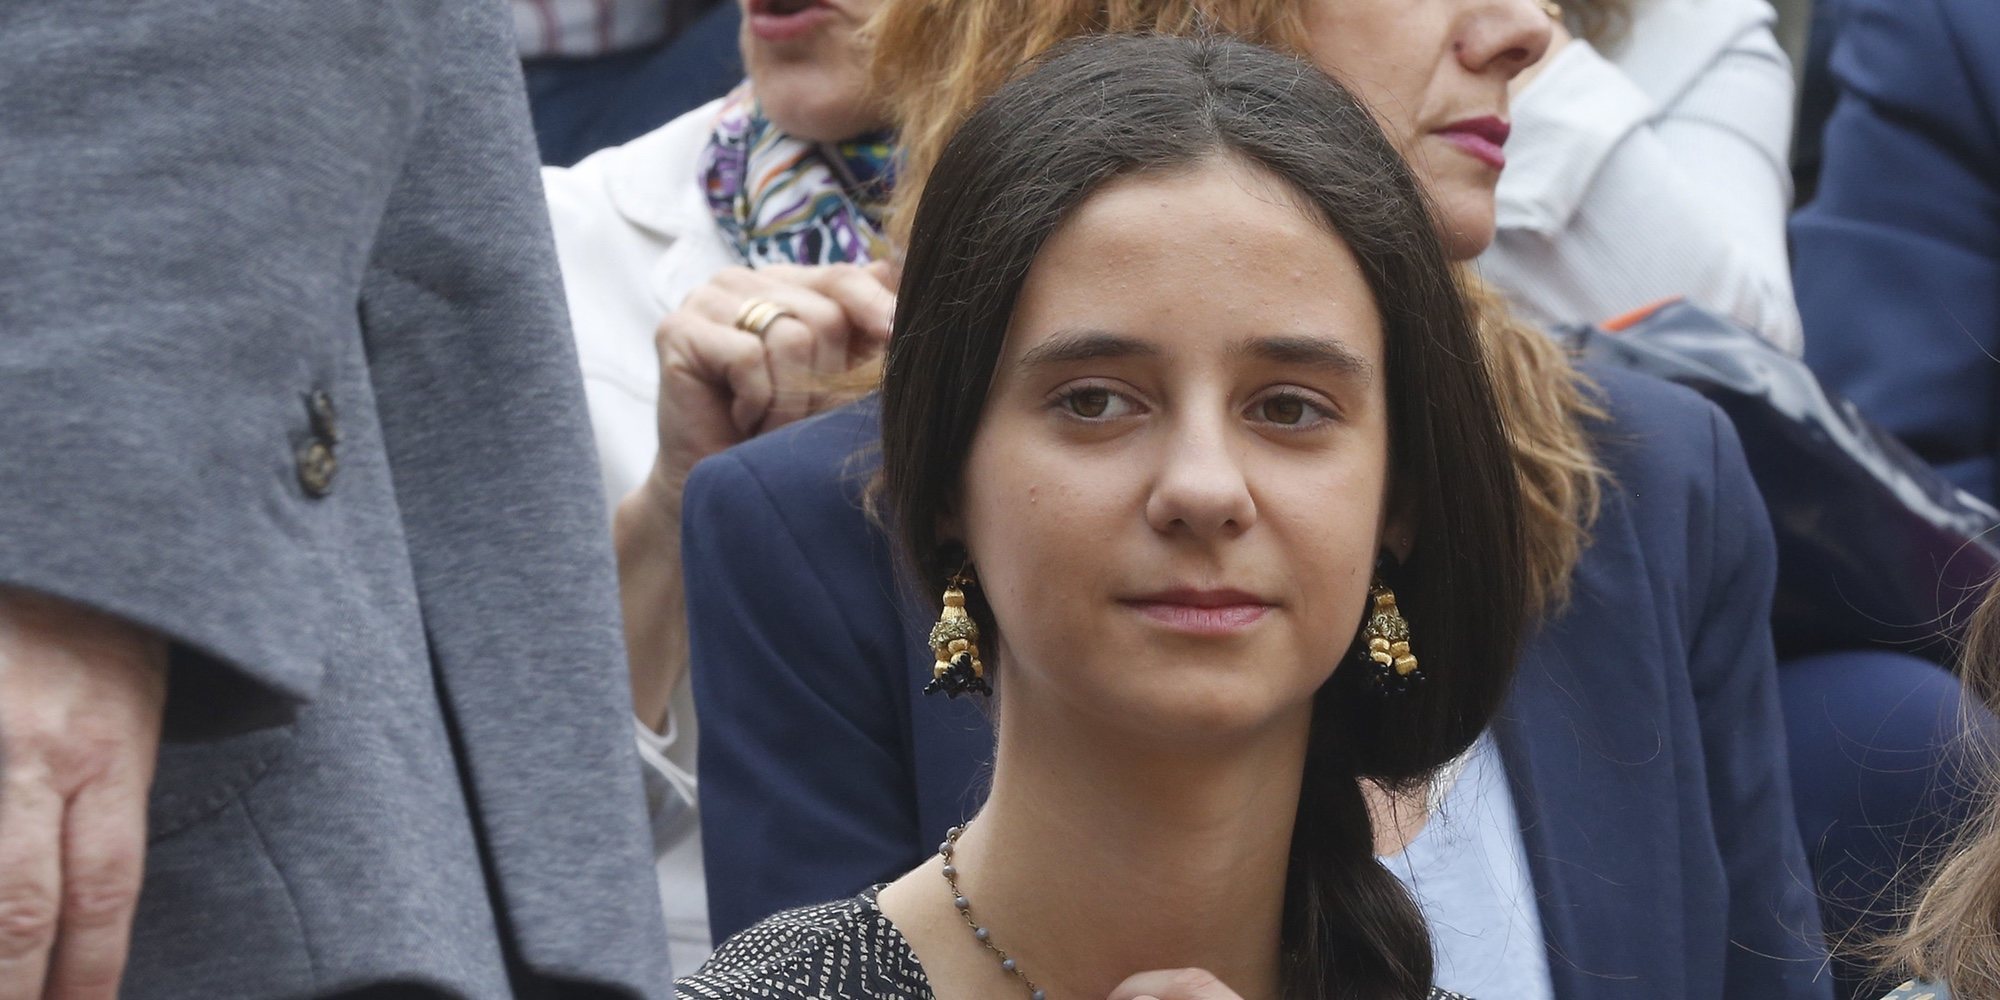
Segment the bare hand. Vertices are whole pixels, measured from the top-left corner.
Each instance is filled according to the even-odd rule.
[[[655,338],[661,362],[659,417],[660,451],[651,486],[669,498],[677,498],[686,474],[700,458],[823,409],[835,398],[826,392],[828,382],[877,357],[887,342],[895,302],[892,266],[880,263],[871,265],[783,266],[726,269],[690,295],[682,307],[663,321]],[[761,337],[734,325],[747,301],[766,300],[791,313],[773,322]]]
[[[0,999],[113,1000],[123,973],[143,869],[147,801],[158,753],[166,684],[166,642],[155,634],[68,602],[0,587]]]
[[[1143,972],[1129,977],[1112,990],[1106,1000],[1241,1000],[1238,994],[1208,971],[1197,968],[1183,968]]]
[[[896,277],[893,265],[880,263],[862,267],[849,265],[736,268],[719,273],[662,322],[655,340],[662,366],[658,410],[659,453],[646,483],[617,507],[614,530],[635,711],[649,725],[659,729],[688,662],[679,540],[681,495],[687,475],[699,460],[756,435],[818,411],[836,398],[826,392],[829,382],[878,356],[888,340]],[[747,301],[768,300],[792,314],[772,322],[761,337],[734,325]]]

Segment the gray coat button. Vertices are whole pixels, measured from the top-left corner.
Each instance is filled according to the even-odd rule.
[[[299,481],[306,494],[313,498],[322,498],[330,494],[333,480],[337,469],[337,462],[332,446],[323,440],[315,439],[305,444],[299,451],[297,457],[297,469]]]
[[[329,444],[337,443],[340,439],[333,402],[329,394],[323,390],[315,390],[307,396],[307,406],[310,418],[312,432],[315,437]]]

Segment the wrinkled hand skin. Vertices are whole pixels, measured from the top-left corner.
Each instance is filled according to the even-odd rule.
[[[112,1000],[118,993],[143,871],[147,801],[158,752],[166,688],[166,642],[154,633],[72,603],[0,586],[0,1000]]]
[[[663,320],[655,336],[661,367],[658,425],[661,444],[653,488],[665,498],[677,497],[686,474],[700,458],[840,403],[839,379],[880,356],[888,337],[895,301],[893,264],[866,265],[780,266],[726,269],[689,295],[684,305]],[[765,301],[786,311],[760,335],[735,326],[747,303]]]
[[[735,268],[719,272],[662,321],[654,337],[661,368],[657,412],[658,454],[644,484],[617,505],[614,531],[634,705],[639,718],[657,730],[664,726],[669,704],[687,669],[688,656],[679,539],[683,487],[692,467],[703,458],[862,394],[852,384],[856,371],[880,358],[890,333],[898,271],[892,263]],[[751,302],[766,302],[785,311],[760,334],[736,326]]]

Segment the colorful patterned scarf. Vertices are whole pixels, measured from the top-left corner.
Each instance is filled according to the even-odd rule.
[[[887,132],[838,143],[810,143],[784,135],[764,116],[747,80],[725,99],[701,163],[701,181],[717,223],[742,260],[752,267],[783,263],[816,264],[865,262],[887,255],[881,220],[894,175],[894,147]]]

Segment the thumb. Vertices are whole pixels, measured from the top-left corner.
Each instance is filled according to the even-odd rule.
[[[1207,970],[1196,968],[1182,968],[1142,972],[1129,977],[1112,990],[1106,1000],[1242,1000],[1236,993]]]
[[[873,261],[864,267],[865,271],[893,292],[899,286],[902,274],[902,264],[900,258],[890,258]]]

